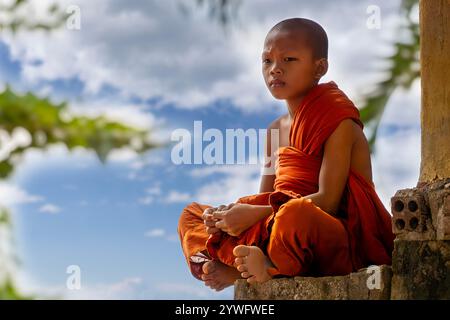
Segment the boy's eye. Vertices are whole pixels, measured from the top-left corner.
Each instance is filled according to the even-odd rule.
[[[298,60],[296,58],[292,57],[287,57],[286,56],[285,61],[293,61]]]
[[[263,61],[264,65],[265,63],[269,63],[271,61],[268,59],[263,59],[262,63]]]

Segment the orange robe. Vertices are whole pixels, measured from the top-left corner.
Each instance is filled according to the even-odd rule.
[[[391,217],[377,195],[373,185],[356,172],[350,170],[338,212],[335,216],[326,213],[309,200],[301,197],[317,192],[319,175],[323,154],[323,147],[327,139],[344,119],[352,119],[363,129],[358,110],[333,81],[315,86],[305,97],[294,115],[289,135],[290,146],[279,148],[279,156],[274,187],[274,191],[242,197],[236,202],[272,206],[272,214],[261,220],[237,237],[221,232],[208,236],[202,217],[203,211],[211,206],[194,202],[185,207],[179,221],[178,231],[183,251],[192,274],[199,279],[202,273],[201,267],[204,262],[211,259],[217,259],[231,267],[234,263],[233,248],[240,244],[258,246],[268,255],[275,267],[268,270],[272,276],[285,276],[308,275],[316,276],[337,275],[344,275],[370,265],[391,264],[394,236],[391,230]]]

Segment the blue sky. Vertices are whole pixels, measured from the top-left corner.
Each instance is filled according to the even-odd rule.
[[[330,44],[330,69],[323,81],[334,80],[356,102],[384,75],[382,57],[392,53],[391,43],[397,36],[400,23],[399,1],[329,1],[242,1],[232,28],[226,34],[218,24],[210,19],[205,9],[197,9],[187,1],[61,1],[81,7],[81,30],[62,29],[49,35],[38,33],[0,34],[0,87],[8,83],[20,91],[30,89],[55,101],[68,100],[72,112],[91,115],[102,113],[140,127],[155,127],[154,139],[168,140],[172,131],[177,128],[192,130],[194,121],[202,119],[204,129],[250,128],[263,129],[286,110],[283,102],[273,99],[266,90],[260,72],[260,53],[265,34],[277,21],[294,16],[311,18],[321,23],[328,32]],[[224,165],[220,166],[194,165],[173,165],[169,148],[152,150],[142,158],[124,149],[113,153],[105,166],[92,153],[82,150],[69,152],[61,145],[44,152],[33,150],[27,153],[11,180],[0,184],[4,204],[12,208],[15,225],[14,232],[22,265],[16,280],[24,290],[50,295],[59,294],[66,298],[211,299],[233,298],[232,288],[219,293],[213,292],[191,277],[182,255],[176,232],[178,218],[184,206],[192,200],[213,205],[232,202],[241,196],[258,193],[259,166]],[[386,207],[396,190],[414,186],[418,178],[420,144],[419,119],[420,86],[417,81],[410,91],[395,91],[382,120],[376,153],[372,159],[375,184]],[[68,290],[66,269],[70,264],[81,267],[81,290]],[[366,27],[368,5],[378,5],[381,13],[381,29],[373,30]],[[36,1],[36,17],[50,1]],[[183,15],[179,3],[184,3],[190,15]]]

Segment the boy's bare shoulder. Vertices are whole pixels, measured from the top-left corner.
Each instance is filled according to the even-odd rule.
[[[282,115],[276,119],[270,124],[268,128],[268,133],[269,131],[274,129],[278,130],[278,135],[279,139],[278,144],[279,147],[288,146],[289,144],[289,134],[291,125],[291,121],[290,117],[288,113]]]
[[[287,113],[280,116],[273,121],[271,123],[268,127],[268,129],[281,129],[286,126],[286,125],[289,120],[289,114]]]

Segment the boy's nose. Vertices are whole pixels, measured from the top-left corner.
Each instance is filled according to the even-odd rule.
[[[282,71],[278,64],[276,63],[274,63],[271,70],[270,69],[270,74],[272,75],[277,74],[281,74],[282,72]]]
[[[272,75],[275,74],[281,74],[282,72],[282,71],[278,66],[274,66],[271,70],[270,72]]]

